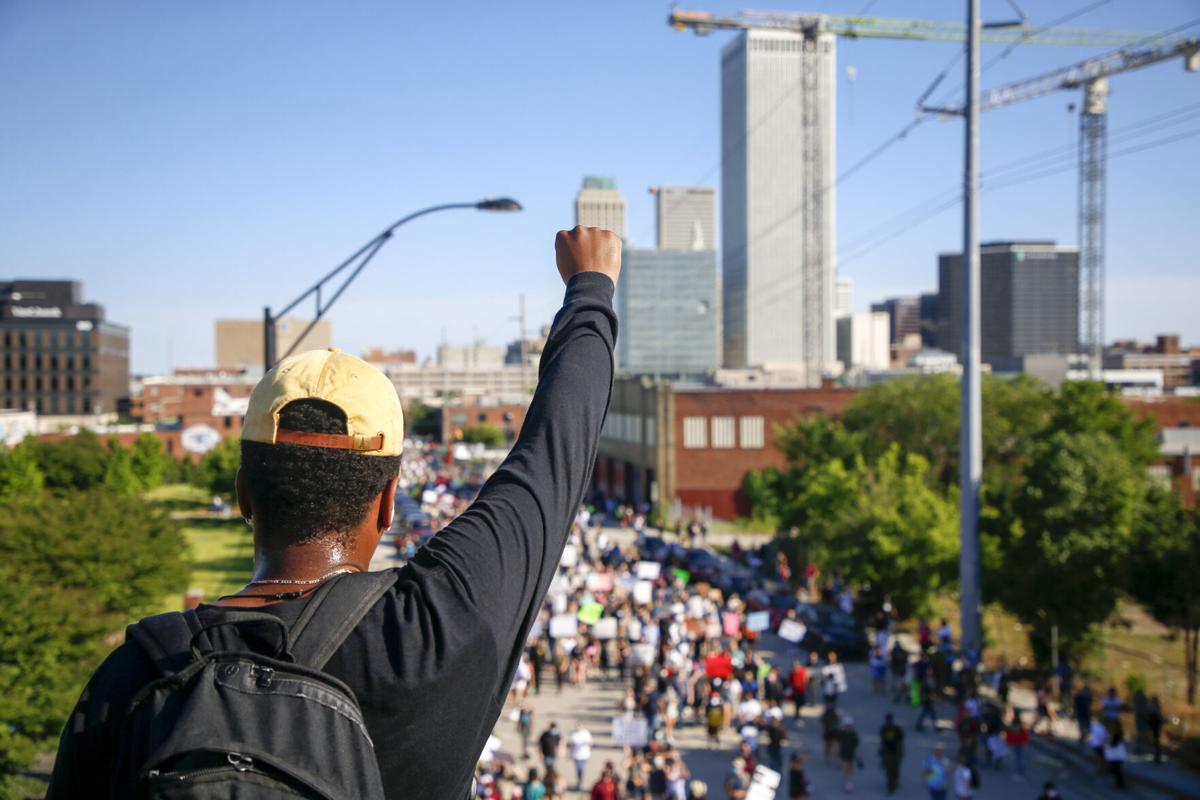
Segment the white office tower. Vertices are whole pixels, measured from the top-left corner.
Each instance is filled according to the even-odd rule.
[[[674,251],[704,251],[716,249],[714,232],[715,222],[715,191],[713,187],[682,186],[662,186],[656,190],[657,236],[658,249]]]
[[[722,51],[722,247],[725,363],[730,367],[803,366],[810,386],[834,366],[836,351],[833,312],[835,289],[835,43],[831,34],[748,29]]]
[[[888,369],[890,365],[890,318],[887,312],[858,312],[839,317],[836,322],[838,358],[846,371],[879,371]]]
[[[612,231],[624,240],[626,234],[626,207],[624,198],[616,188],[614,178],[599,176],[586,176],[576,200],[576,225],[601,228]]]

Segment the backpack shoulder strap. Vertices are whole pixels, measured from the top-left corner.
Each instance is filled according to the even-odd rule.
[[[151,616],[127,627],[125,640],[135,642],[143,649],[163,675],[169,675],[179,671],[192,662],[193,658],[190,646],[193,636],[203,627],[193,609],[185,612],[170,612]]]
[[[313,595],[291,629],[291,649],[296,662],[315,669],[321,669],[367,613],[396,582],[396,572],[391,570],[381,572],[353,573],[339,576],[326,582]]]

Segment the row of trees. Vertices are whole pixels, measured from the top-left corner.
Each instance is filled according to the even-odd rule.
[[[129,449],[103,442],[89,431],[57,442],[28,439],[0,456],[0,606],[6,612],[0,616],[0,721],[0,796],[6,793],[6,781],[54,744],[89,674],[119,641],[123,625],[160,608],[164,599],[184,590],[189,572],[187,545],[177,525],[162,512],[144,501],[142,493],[179,473],[155,436],[141,437]]]
[[[1055,392],[1030,378],[1012,381],[990,378],[984,381],[984,479],[980,520],[985,597],[1013,613],[1027,629],[1038,662],[1048,663],[1053,627],[1057,627],[1062,656],[1077,662],[1095,641],[1097,627],[1112,615],[1122,594],[1139,601],[1163,623],[1184,633],[1189,669],[1189,700],[1195,702],[1197,634],[1200,629],[1200,583],[1193,579],[1200,556],[1200,515],[1147,477],[1159,450],[1152,424],[1137,417],[1100,384],[1074,382]],[[776,432],[787,466],[749,474],[744,487],[756,515],[768,520],[781,532],[780,544],[801,560],[810,559],[869,589],[875,600],[888,596],[902,614],[924,613],[937,593],[956,585],[958,568],[958,384],[951,376],[936,376],[878,384],[854,398],[842,420],[802,419]]]

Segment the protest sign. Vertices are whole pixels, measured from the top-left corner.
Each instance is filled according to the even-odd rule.
[[[747,630],[757,632],[769,629],[770,625],[770,616],[768,611],[761,611],[759,612],[753,612],[747,615],[746,620],[746,626]]]
[[[592,630],[594,636],[600,640],[609,640],[617,637],[618,629],[618,620],[613,617],[606,617],[600,619],[593,625]]]
[[[740,618],[738,614],[734,612],[724,612],[722,615],[722,629],[725,636],[733,636],[737,635],[740,629]]]
[[[590,592],[603,594],[611,592],[613,588],[613,577],[611,573],[594,573],[588,576],[586,583],[586,587]]]
[[[648,742],[648,723],[646,718],[640,715],[634,716],[612,717],[612,739],[614,743],[635,749],[644,748]]]
[[[636,605],[650,605],[653,599],[653,584],[648,580],[638,580],[634,587],[633,594],[633,599]]]
[[[732,674],[732,660],[730,655],[723,653],[717,653],[706,656],[704,666],[706,676],[710,678],[717,678],[728,679]]]
[[[744,796],[746,800],[774,800],[777,795],[777,791],[781,781],[781,774],[759,763],[755,768],[751,778],[750,784]]]
[[[632,659],[635,667],[648,667],[653,665],[655,654],[655,647],[651,644],[639,643],[632,645],[631,650]]]
[[[636,566],[635,574],[638,579],[653,581],[658,579],[661,573],[661,564],[656,562],[644,561],[640,561]]]
[[[675,580],[676,580],[686,587],[690,579],[690,573],[686,569],[678,568],[673,568],[671,573]]]
[[[550,619],[549,632],[549,636],[556,639],[576,636],[578,632],[578,622],[575,616],[568,614],[559,614],[554,616]]]
[[[780,625],[778,633],[780,637],[787,641],[794,643],[798,643],[804,639],[806,635],[806,626],[802,623],[795,620],[788,619],[784,619]]]
[[[598,603],[587,603],[578,611],[577,616],[578,621],[589,625],[593,625],[603,616],[604,606]]]

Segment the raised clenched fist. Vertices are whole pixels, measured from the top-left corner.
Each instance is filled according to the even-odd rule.
[[[556,259],[559,272],[565,283],[574,275],[584,272],[599,272],[608,276],[616,284],[621,267],[621,239],[613,232],[598,228],[577,226],[569,231],[558,230],[555,241]]]

